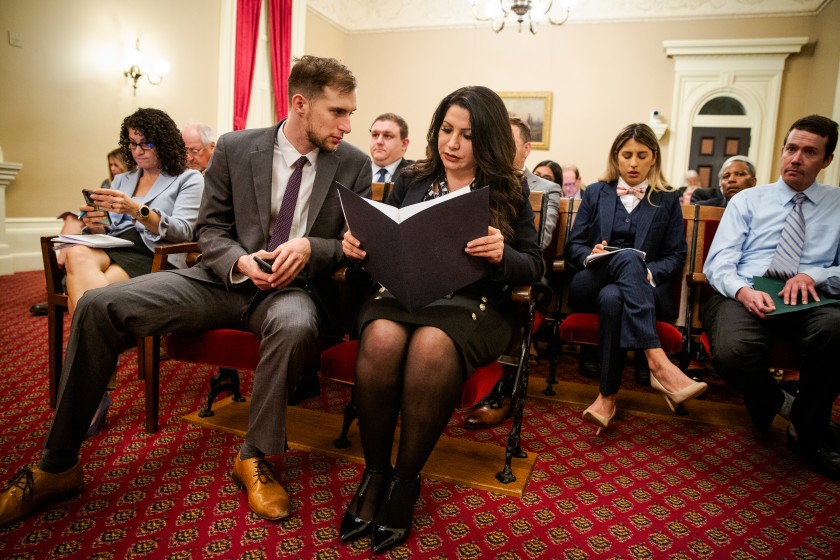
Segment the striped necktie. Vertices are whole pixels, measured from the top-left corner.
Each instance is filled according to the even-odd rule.
[[[805,225],[802,210],[802,204],[806,197],[804,193],[797,193],[793,198],[793,207],[787,217],[773,258],[765,276],[786,280],[797,274],[805,238]]]

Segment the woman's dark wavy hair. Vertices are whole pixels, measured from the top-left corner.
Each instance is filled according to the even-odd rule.
[[[552,160],[545,160],[536,164],[533,168],[535,170],[540,167],[547,167],[551,170],[554,177],[554,182],[559,185],[562,185],[563,181],[563,172],[562,168],[560,164]]]
[[[141,108],[124,119],[121,126],[119,143],[130,172],[135,170],[137,166],[129,147],[128,129],[133,129],[142,134],[146,141],[153,144],[163,172],[171,176],[178,176],[186,170],[186,149],[180,132],[176,124],[164,111],[150,108]]]
[[[459,89],[448,95],[441,101],[434,114],[427,135],[427,158],[417,162],[402,173],[411,179],[432,182],[446,172],[438,150],[438,136],[447,111],[451,106],[456,105],[469,111],[473,154],[477,166],[476,179],[478,185],[490,187],[490,224],[501,231],[507,241],[513,240],[514,232],[511,224],[515,219],[524,200],[520,180],[521,175],[514,170],[515,145],[509,121],[509,114],[502,100],[494,91],[482,86],[468,86]]]

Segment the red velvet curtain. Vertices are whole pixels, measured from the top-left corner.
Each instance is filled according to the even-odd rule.
[[[272,59],[272,71],[275,96],[275,104],[276,122],[286,117],[288,108],[288,93],[287,80],[290,72],[291,60],[292,0],[269,0],[270,28]]]
[[[253,80],[255,56],[261,7],[262,0],[237,0],[235,71],[234,78],[234,109],[233,130],[240,130],[246,128],[246,124],[249,106]]]

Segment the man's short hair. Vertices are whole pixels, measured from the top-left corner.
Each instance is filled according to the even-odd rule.
[[[289,104],[294,95],[299,94],[304,96],[310,101],[322,96],[326,87],[331,87],[346,95],[352,92],[357,88],[356,79],[347,67],[334,58],[323,58],[310,55],[305,56],[295,59],[288,80],[288,88]]]
[[[740,155],[735,155],[726,160],[722,165],[719,171],[719,180],[722,180],[723,174],[725,169],[732,163],[737,161],[742,162],[746,165],[748,172],[752,178],[756,178],[756,172],[755,167],[753,163],[748,157]]]
[[[532,142],[531,130],[528,124],[526,123],[520,118],[516,116],[510,116],[509,119],[511,125],[517,127],[520,132],[520,136],[523,142],[523,144]]]
[[[580,179],[580,175],[579,170],[577,166],[573,164],[566,164],[562,166],[562,170],[569,170],[574,171],[575,177],[576,180]]]
[[[834,152],[838,141],[838,123],[826,117],[814,114],[801,118],[792,124],[785,136],[783,145],[786,144],[791,131],[795,129],[805,131],[823,137],[827,139],[824,161],[828,159]]]
[[[408,126],[406,121],[400,116],[394,113],[388,112],[382,114],[375,118],[371,125],[371,129],[376,122],[381,121],[391,121],[397,124],[399,128],[400,132],[400,139],[403,140],[408,137]]]

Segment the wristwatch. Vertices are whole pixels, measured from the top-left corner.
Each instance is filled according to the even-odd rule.
[[[150,215],[150,211],[149,207],[145,205],[141,205],[138,209],[136,214],[135,219],[142,221]]]

